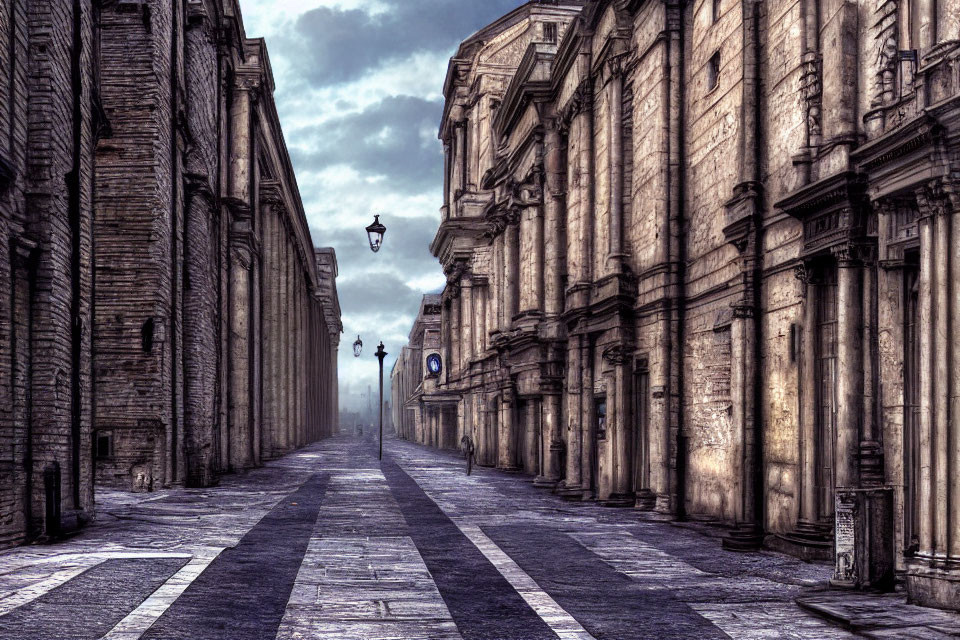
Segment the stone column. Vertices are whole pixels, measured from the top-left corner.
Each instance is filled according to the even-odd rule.
[[[544,196],[544,223],[546,233],[544,239],[544,311],[547,316],[557,316],[563,312],[564,299],[563,282],[563,248],[564,244],[563,223],[564,210],[563,203],[563,176],[565,172],[560,134],[554,121],[547,129],[545,140],[545,166],[546,182]]]
[[[592,102],[589,90],[585,90],[583,111],[579,115],[580,125],[578,129],[580,141],[580,190],[579,201],[581,225],[580,242],[580,253],[581,259],[580,272],[577,276],[580,282],[587,283],[592,281],[592,266],[594,254],[593,248],[594,202],[594,134]]]
[[[816,426],[817,416],[816,389],[817,382],[816,371],[816,305],[817,295],[816,286],[810,277],[805,274],[805,284],[804,319],[802,341],[800,417],[801,485],[799,522],[798,529],[812,527],[818,523],[819,518],[816,470]]]
[[[519,270],[520,252],[519,224],[513,223],[508,225],[505,231],[504,268],[505,285],[504,310],[504,318],[505,326],[511,326],[513,318],[519,312]]]
[[[231,196],[249,205],[251,201],[250,191],[252,171],[251,144],[251,116],[253,103],[252,94],[259,79],[254,75],[248,74],[238,74],[237,85],[234,90],[230,109],[231,145],[229,160],[229,183]]]
[[[609,64],[612,77],[610,84],[609,126],[610,138],[609,150],[610,182],[610,193],[609,244],[607,256],[607,273],[618,273],[622,271],[622,264],[625,257],[623,250],[623,201],[624,197],[623,122],[623,80],[622,57],[617,57],[610,60]]]
[[[461,361],[462,329],[462,283],[458,281],[455,285],[454,293],[451,303],[451,330],[450,353],[450,359],[451,375],[454,369],[459,376],[463,370]],[[461,437],[465,434],[461,433]]]
[[[473,311],[473,285],[472,280],[469,276],[465,275],[462,280],[461,295],[461,301],[462,307],[461,318],[465,319],[461,327],[461,336],[460,341],[462,353],[462,357],[461,364],[463,375],[468,373],[473,354],[475,317]]]
[[[584,338],[578,335],[570,337],[567,344],[565,395],[567,404],[565,437],[567,454],[565,479],[559,493],[565,497],[572,498],[582,496],[582,475],[581,471],[582,454],[581,403],[583,385],[580,366],[580,343]]]
[[[451,329],[452,311],[451,301],[449,295],[445,295],[441,307],[441,356],[443,360],[443,369],[441,382],[446,383],[450,380],[451,352],[451,343],[453,336]]]
[[[949,365],[951,390],[950,395],[951,400],[949,409],[952,420],[949,438],[949,452],[948,456],[951,466],[948,475],[950,479],[949,492],[950,497],[949,518],[953,533],[950,538],[949,556],[955,561],[960,561],[960,254],[960,225],[959,212],[953,210],[946,219],[951,223],[950,244],[950,274],[948,280],[950,287],[949,301],[952,321],[950,352],[951,358]]]
[[[917,17],[919,24],[919,42],[917,47],[921,57],[926,54],[937,41],[936,26],[936,21],[937,5],[936,0],[916,0],[917,4]]]
[[[837,391],[837,426],[835,456],[835,476],[837,488],[854,488],[858,486],[857,456],[859,449],[859,437],[862,411],[863,381],[862,331],[861,266],[850,253],[853,249],[844,249],[838,256]]]
[[[230,352],[229,373],[230,385],[229,414],[230,436],[230,468],[235,469],[249,468],[252,464],[252,444],[250,390],[251,369],[250,344],[251,315],[250,302],[250,273],[252,256],[249,241],[250,234],[249,219],[233,223],[230,240],[231,267],[230,272],[230,333],[229,338]]]
[[[877,328],[877,273],[875,260],[863,266],[862,273],[863,288],[862,293],[862,312],[863,324],[861,353],[863,357],[863,420],[861,441],[859,447],[860,475],[861,487],[874,487],[884,485],[883,451],[878,437],[878,393],[877,384],[879,379],[873,346],[878,343]]]
[[[934,233],[933,249],[934,253],[933,323],[934,375],[933,478],[934,549],[938,555],[946,555],[951,536],[949,517],[948,494],[951,483],[949,476],[949,465],[951,417],[949,411],[951,400],[949,396],[951,375],[949,359],[950,331],[950,299],[949,274],[951,250],[949,243],[951,218],[942,207],[938,207],[933,219]],[[958,249],[954,248],[954,260]]]
[[[511,471],[517,470],[516,430],[516,405],[512,390],[504,388],[501,393],[500,416],[498,444],[499,446],[497,466],[501,469]]]
[[[580,427],[582,432],[581,441],[582,454],[581,469],[581,484],[585,498],[589,494],[591,485],[595,484],[594,471],[592,467],[595,446],[594,437],[595,428],[594,419],[594,379],[595,375],[592,358],[592,352],[589,336],[583,335],[580,342],[580,368],[582,377]]]
[[[634,507],[636,498],[631,486],[633,463],[631,435],[631,395],[629,391],[629,379],[630,373],[628,368],[629,356],[626,349],[621,347],[604,354],[605,358],[614,365],[614,385],[613,402],[608,402],[608,432],[612,447],[611,466],[611,491],[604,503],[609,506]]]
[[[491,314],[491,330],[501,331],[508,325],[504,321],[503,305],[504,295],[504,234],[500,233],[493,239],[493,266],[490,284],[490,301],[492,305]]]
[[[918,516],[920,552],[926,555],[932,554],[934,549],[933,522],[933,508],[934,479],[933,475],[934,419],[934,331],[933,327],[934,313],[934,288],[936,281],[934,251],[933,217],[925,214],[918,222],[921,248],[921,265],[919,279],[920,381],[920,405],[918,450]]]
[[[560,455],[562,447],[560,423],[561,417],[561,396],[554,392],[543,395],[541,414],[541,464],[540,475],[535,479],[534,484],[539,487],[554,488],[560,480]]]
[[[538,311],[542,309],[543,297],[544,253],[543,220],[539,206],[525,207],[521,213],[520,229],[518,233],[520,239],[519,260],[522,276],[519,288],[519,308],[520,312]]]
[[[295,382],[294,375],[294,368],[296,360],[296,347],[295,324],[293,309],[295,289],[294,279],[295,273],[293,265],[295,258],[295,252],[288,236],[285,241],[286,247],[285,275],[286,285],[286,330],[288,337],[287,345],[286,364],[284,375],[284,397],[286,421],[284,426],[286,447],[289,450],[295,447],[295,438],[294,423],[295,419],[293,386]]]

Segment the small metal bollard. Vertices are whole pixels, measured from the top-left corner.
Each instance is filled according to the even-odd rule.
[[[61,471],[59,463],[55,461],[46,466],[43,473],[45,498],[45,509],[44,532],[47,538],[52,539],[58,538],[61,534],[62,526],[61,501]]]

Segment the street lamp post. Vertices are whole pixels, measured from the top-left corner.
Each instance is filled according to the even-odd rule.
[[[379,403],[378,407],[379,411],[379,459],[382,460],[383,442],[383,364],[385,356],[388,355],[384,350],[384,346],[381,340],[376,353],[379,361]]]
[[[361,354],[363,345],[362,341],[359,335],[357,339],[353,345],[353,350],[355,357],[359,358]]]

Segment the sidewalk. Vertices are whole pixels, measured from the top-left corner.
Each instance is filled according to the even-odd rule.
[[[877,639],[937,640],[960,637],[960,614],[908,604],[905,595],[900,593],[886,594],[868,594],[831,590],[802,596],[796,600],[800,607],[862,637]]]

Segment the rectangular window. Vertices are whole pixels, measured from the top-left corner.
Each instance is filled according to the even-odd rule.
[[[113,440],[112,433],[103,433],[97,434],[96,443],[96,455],[97,459],[105,459],[113,457]]]
[[[558,35],[557,23],[553,22],[543,23],[543,40],[547,43],[557,43]]]
[[[606,397],[603,396],[596,399],[595,407],[596,413],[596,431],[598,439],[604,439],[606,436],[607,418],[607,404]]]
[[[720,53],[718,50],[710,59],[707,66],[707,80],[708,92],[713,90],[718,86],[720,70]]]

